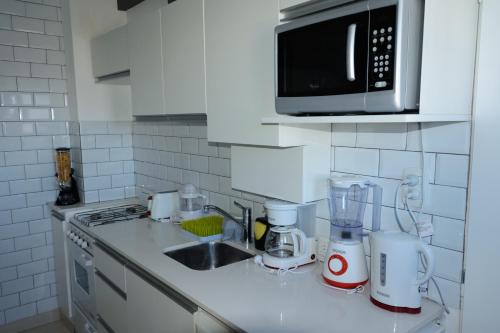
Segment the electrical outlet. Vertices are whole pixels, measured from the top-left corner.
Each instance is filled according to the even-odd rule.
[[[407,198],[408,206],[413,210],[418,210],[422,208],[423,204],[423,194],[422,196],[423,191],[422,170],[421,168],[407,168],[403,170],[403,179],[412,176],[416,176],[418,180],[418,183],[414,185],[406,185],[402,187],[401,194],[401,199],[404,203],[404,199]]]

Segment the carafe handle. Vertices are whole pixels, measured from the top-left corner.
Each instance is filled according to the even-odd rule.
[[[423,277],[422,278],[417,280],[415,284],[420,285],[426,282],[431,278],[434,271],[434,267],[435,261],[434,256],[432,252],[430,247],[421,240],[416,241],[416,248],[419,253],[423,254],[426,265],[424,265],[426,270]]]
[[[292,229],[291,231],[291,235],[293,240],[294,250],[294,257],[297,257],[302,255],[306,253],[305,243],[306,236],[304,232],[302,230],[298,229]]]

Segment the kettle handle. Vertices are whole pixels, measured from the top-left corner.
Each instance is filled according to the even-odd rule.
[[[417,250],[419,252],[424,255],[424,261],[426,264],[424,265],[426,270],[424,276],[416,281],[416,285],[420,285],[426,282],[431,278],[434,271],[435,259],[430,247],[421,240],[418,240],[416,244]]]
[[[302,230],[298,229],[293,229],[291,230],[291,234],[294,244],[294,257],[297,257],[302,255],[306,253],[306,247],[305,249],[306,244],[305,240],[306,236],[304,232]],[[299,246],[297,248],[297,242]]]

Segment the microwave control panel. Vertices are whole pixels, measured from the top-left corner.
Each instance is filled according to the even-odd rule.
[[[370,40],[369,59],[368,92],[387,90],[393,90],[394,79],[396,31],[396,24],[397,6],[389,6],[370,11]]]

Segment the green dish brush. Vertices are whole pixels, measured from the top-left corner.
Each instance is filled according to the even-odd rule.
[[[207,216],[195,219],[182,221],[181,224],[181,228],[187,231],[200,237],[206,237],[223,233],[222,225],[224,220],[222,216],[215,215],[213,216]]]

